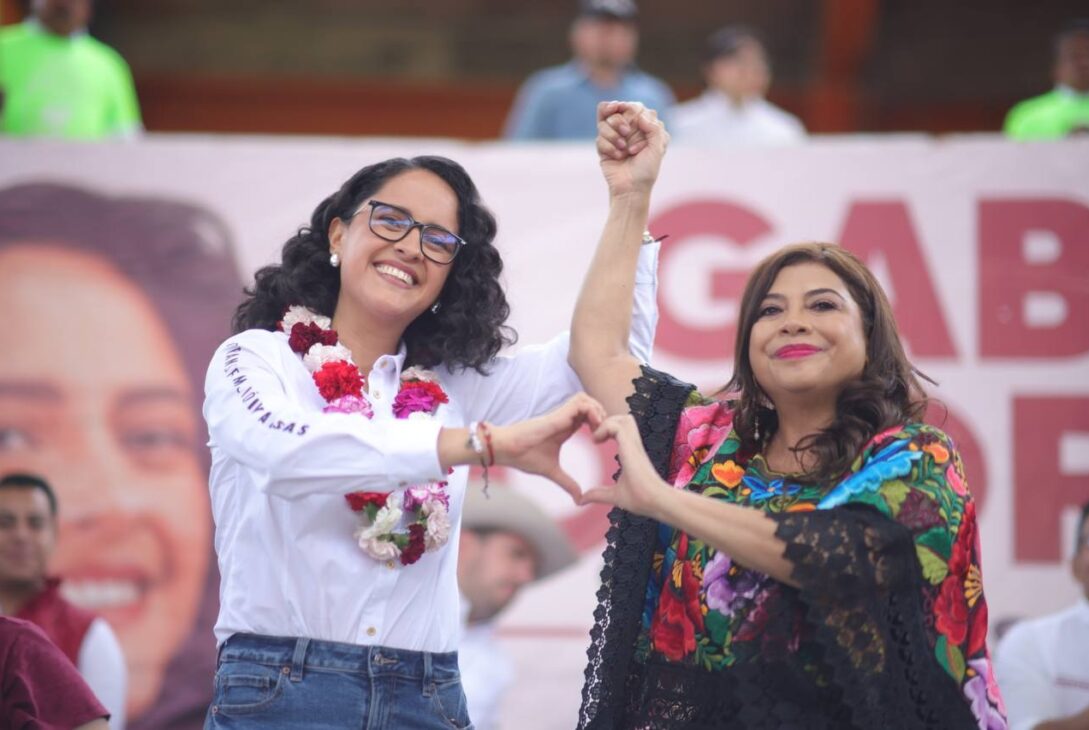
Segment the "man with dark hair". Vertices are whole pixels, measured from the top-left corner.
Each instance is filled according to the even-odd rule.
[[[1006,136],[1020,140],[1058,139],[1076,133],[1089,133],[1089,19],[1079,19],[1068,24],[1055,38],[1052,77],[1056,87],[1051,92],[1017,103],[1007,115],[1004,125]]]
[[[79,671],[114,718],[113,727],[123,729],[126,676],[124,659],[116,635],[104,620],[68,602],[60,593],[60,579],[47,576],[47,567],[56,543],[58,506],[54,491],[44,479],[30,473],[11,473],[0,478],[0,613],[28,621],[38,626]]]
[[[568,63],[538,71],[528,78],[519,91],[505,128],[505,138],[519,140],[593,140],[597,135],[596,110],[599,102],[617,99],[637,101],[662,113],[675,102],[672,92],[663,81],[637,69],[634,64],[638,44],[637,9],[633,0],[581,0],[579,13],[571,26],[569,37],[573,58]]]
[[[670,131],[678,143],[697,144],[704,146],[779,144],[801,142],[805,137],[805,128],[797,118],[767,101],[765,97],[771,82],[771,68],[764,45],[755,31],[747,27],[736,25],[722,28],[707,38],[703,74],[707,88],[701,96],[676,106],[672,112]]]
[[[1080,584],[1082,595],[1076,604],[1062,611],[1014,625],[995,648],[995,669],[1007,707],[1010,730],[1089,730],[1089,502],[1081,510],[1071,568],[1076,581]]]

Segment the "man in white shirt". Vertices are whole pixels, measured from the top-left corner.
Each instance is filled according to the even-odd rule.
[[[1089,502],[1082,507],[1077,533],[1077,540],[1071,571],[1084,592],[1076,604],[1060,612],[1015,624],[996,647],[994,668],[1006,702],[1010,730],[1089,730]]]
[[[12,473],[0,478],[0,613],[36,624],[77,668],[95,695],[110,713],[110,727],[123,729],[125,725],[125,695],[127,671],[118,639],[104,619],[65,600],[60,591],[60,579],[47,575],[47,566],[56,544],[57,530],[57,501],[52,486],[34,474]]]
[[[771,80],[771,71],[764,46],[753,30],[740,26],[726,26],[708,38],[703,71],[707,87],[702,96],[674,107],[671,113],[670,132],[677,143],[708,147],[735,145],[771,145],[796,143],[805,140],[806,131],[799,119],[765,100]]]
[[[459,666],[471,720],[477,730],[492,730],[497,727],[499,708],[503,694],[514,683],[514,664],[495,636],[495,620],[523,587],[575,563],[576,553],[570,541],[553,520],[532,501],[510,487],[492,486],[486,498],[479,485],[470,484],[467,492],[459,551],[458,578],[466,624],[458,649]]]

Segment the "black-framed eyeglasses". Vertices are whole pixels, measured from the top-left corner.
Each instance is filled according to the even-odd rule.
[[[446,265],[452,262],[466,241],[442,226],[417,222],[408,211],[396,206],[375,200],[369,200],[365,207],[353,215],[358,215],[369,207],[368,225],[371,231],[380,238],[392,242],[402,241],[413,229],[420,228],[420,251],[426,258],[438,264]]]

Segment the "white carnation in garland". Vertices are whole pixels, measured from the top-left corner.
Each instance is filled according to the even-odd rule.
[[[282,328],[284,332],[290,334],[294,324],[299,323],[307,324],[313,323],[322,329],[326,330],[331,328],[331,319],[326,316],[317,314],[305,307],[297,306],[290,306],[282,320]]]
[[[394,542],[389,539],[384,539],[380,536],[363,536],[367,531],[366,529],[359,534],[359,547],[368,555],[377,560],[384,561],[396,560],[400,557],[401,551]]]
[[[413,366],[406,369],[402,372],[401,379],[404,381],[418,380],[424,382],[437,382],[437,377],[432,371]]]
[[[425,545],[428,550],[436,549],[445,545],[449,538],[450,524],[448,513],[442,503],[436,502],[436,508],[430,509],[427,518],[425,537]]]
[[[304,363],[308,370],[313,373],[321,369],[323,365],[329,362],[343,361],[352,362],[350,350],[338,342],[336,345],[332,345],[314,344],[303,358]]]

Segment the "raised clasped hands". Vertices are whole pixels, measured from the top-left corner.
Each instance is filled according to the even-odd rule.
[[[577,504],[581,502],[582,490],[578,483],[560,466],[559,457],[561,446],[585,424],[596,431],[606,419],[606,411],[600,403],[584,393],[580,393],[573,396],[561,406],[544,415],[502,427],[494,427],[495,463],[514,467],[525,472],[546,477],[564,489]]]
[[[655,183],[670,137],[656,111],[648,108],[637,102],[612,101],[599,103],[597,111],[598,131],[596,145],[602,170],[613,198],[631,193],[648,193]]]

